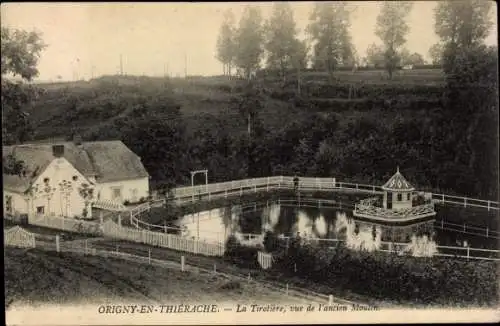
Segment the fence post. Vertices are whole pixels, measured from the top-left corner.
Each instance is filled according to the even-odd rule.
[[[443,230],[444,226],[444,221],[442,218],[441,223],[441,227]]]
[[[444,194],[442,194],[442,203],[444,203]]]
[[[464,232],[466,232],[466,224],[464,222]]]
[[[469,260],[470,254],[470,247],[468,244],[467,249],[467,260]]]
[[[464,198],[464,207],[467,207],[467,198]]]
[[[486,236],[488,239],[488,232],[489,230],[487,225],[486,230]]]
[[[148,249],[148,261],[150,265],[151,263],[151,249]]]
[[[214,263],[214,274],[216,274],[217,273],[216,268],[216,263]]]
[[[289,286],[287,282],[286,284],[286,295],[290,294],[289,293]]]
[[[269,179],[271,178],[267,177],[266,190],[267,191],[269,191]]]
[[[121,214],[119,214],[118,217],[118,224],[121,228],[122,224],[121,219]]]
[[[488,199],[487,206],[489,212],[490,210],[490,202]]]
[[[225,198],[227,198],[227,190],[226,188],[224,194]]]
[[[185,269],[185,257],[183,256],[181,256],[181,271],[183,272]]]
[[[119,251],[119,247],[117,244],[116,246],[116,251],[117,255]]]
[[[60,239],[59,235],[56,235],[56,251],[59,252],[60,252]]]
[[[249,283],[251,279],[250,273],[249,271],[247,279],[248,281]]]
[[[88,239],[86,239],[85,242],[85,254],[88,254]]]
[[[330,306],[333,305],[333,295],[329,295],[329,298],[328,303]]]
[[[103,213],[101,209],[100,214],[100,223],[103,224]],[[132,219],[132,212],[130,212],[131,217]]]

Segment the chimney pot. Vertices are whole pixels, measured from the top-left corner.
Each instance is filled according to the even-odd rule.
[[[64,155],[64,145],[54,145],[52,146],[53,156],[56,157],[63,157]]]

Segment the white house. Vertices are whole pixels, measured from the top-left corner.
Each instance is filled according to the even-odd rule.
[[[26,144],[3,147],[3,158],[11,155],[17,160],[24,161],[24,168],[20,175],[13,175],[3,174],[4,206],[4,213],[16,215],[21,214],[41,214],[74,217],[91,217],[92,206],[102,207],[111,204],[118,208],[125,202],[137,202],[148,197],[149,193],[149,175],[145,169],[139,157],[134,153],[121,141],[102,141],[77,143],[69,142],[60,142],[49,144]]]

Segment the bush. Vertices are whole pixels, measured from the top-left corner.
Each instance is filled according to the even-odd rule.
[[[302,278],[320,282],[330,289],[335,288],[349,289],[356,293],[369,296],[377,299],[430,304],[463,305],[492,305],[498,301],[497,280],[498,262],[482,261],[470,261],[434,257],[430,258],[420,258],[375,252],[363,252],[353,251],[342,246],[338,247],[334,250],[304,245],[277,256],[277,263],[274,268],[282,269],[284,273],[290,274],[294,264],[297,268],[296,275]]]
[[[259,249],[242,246],[234,236],[235,235],[231,235],[226,242],[226,250],[224,254],[224,258],[229,261],[239,266],[246,268],[254,268],[252,269],[259,268],[257,258]]]

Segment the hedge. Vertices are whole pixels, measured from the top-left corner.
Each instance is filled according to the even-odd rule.
[[[469,306],[469,305],[490,306],[498,303],[498,263],[490,261],[470,261],[455,259],[432,257],[422,258],[377,252],[354,251],[346,248],[341,244],[336,249],[320,248],[309,245],[301,245],[294,250],[277,253],[277,258],[273,268],[289,275],[294,274],[290,266],[296,263],[297,271],[296,276],[323,284],[327,289],[348,289],[355,293],[368,296],[380,300],[388,300],[406,303],[431,304]]]

